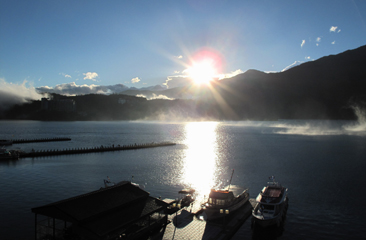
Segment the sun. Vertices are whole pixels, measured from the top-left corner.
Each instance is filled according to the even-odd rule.
[[[214,49],[207,47],[203,47],[197,51],[189,57],[190,63],[184,72],[196,85],[204,84],[209,85],[211,81],[218,78],[219,74],[222,70],[223,64],[223,56],[219,52]]]
[[[215,65],[213,60],[208,58],[209,59],[205,59],[198,61],[200,62],[194,62],[191,67],[186,70],[186,71],[191,79],[197,84],[207,84],[214,79],[217,74],[217,70],[215,67]]]

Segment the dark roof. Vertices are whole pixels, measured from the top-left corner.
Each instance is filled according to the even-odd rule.
[[[154,212],[159,211],[168,205],[164,202],[149,196],[149,193],[128,182],[122,182],[122,183],[78,196],[32,209],[32,212],[46,216],[74,223],[94,233],[100,237],[127,224],[135,221]]]

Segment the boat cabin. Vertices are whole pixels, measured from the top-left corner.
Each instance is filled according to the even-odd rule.
[[[223,206],[231,203],[235,198],[233,192],[226,190],[218,190],[212,189],[209,196],[208,203],[209,205],[214,206]]]

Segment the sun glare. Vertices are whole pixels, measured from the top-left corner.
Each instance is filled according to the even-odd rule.
[[[191,79],[197,84],[206,84],[213,80],[216,75],[217,75],[217,71],[214,66],[213,61],[210,59],[206,59],[202,61],[194,63],[192,67],[190,67],[187,71]]]
[[[185,154],[185,161],[183,169],[182,183],[195,189],[196,190],[197,198],[203,199],[203,196],[208,194],[211,188],[216,182],[215,170],[217,171],[216,161],[217,159],[216,155],[217,147],[216,134],[217,122],[192,122],[186,124],[185,130],[186,132],[186,138],[185,143],[188,147]]]
[[[208,48],[203,48],[198,51],[190,58],[191,62],[189,66],[185,71],[190,79],[191,78],[194,83],[198,85],[203,84],[209,84],[213,80],[218,77],[218,76],[222,70],[222,65],[223,59],[220,53],[214,49]]]

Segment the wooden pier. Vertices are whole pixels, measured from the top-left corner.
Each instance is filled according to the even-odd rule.
[[[38,151],[36,150],[26,153],[21,153],[19,154],[19,158],[33,157],[50,156],[58,155],[75,154],[89,153],[102,152],[114,151],[129,150],[133,150],[147,148],[151,148],[176,145],[176,143],[168,142],[163,142],[159,143],[152,143],[140,144],[122,145],[113,146],[115,145],[109,146],[105,146],[86,148],[77,148],[58,150],[60,149],[48,150],[42,150]]]
[[[204,213],[199,211],[195,214],[191,211],[191,207],[188,207],[181,209],[175,213],[168,216],[170,223],[158,234],[149,238],[151,240],[192,239],[224,240],[230,240],[238,230],[251,215],[252,210],[255,204],[255,199],[250,199],[248,203],[247,203],[228,217],[213,221],[206,221]]]

